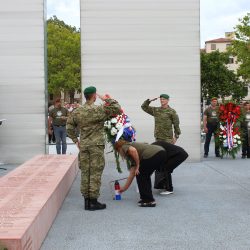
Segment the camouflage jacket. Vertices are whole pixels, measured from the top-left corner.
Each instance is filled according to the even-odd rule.
[[[154,116],[155,121],[155,125],[154,136],[156,140],[163,140],[168,141],[172,139],[173,137],[173,127],[174,129],[174,133],[176,138],[178,138],[181,133],[179,126],[179,118],[175,110],[169,107],[168,108],[156,107],[149,107],[150,101],[149,99],[143,103],[141,107],[144,111],[153,116]]]
[[[104,122],[112,116],[116,115],[121,113],[121,108],[117,101],[110,99],[106,99],[104,105],[100,105],[90,104],[87,102],[81,107],[74,110],[70,116],[67,121],[67,133],[70,138],[76,143],[78,141],[77,136],[77,128],[80,132],[80,146],[101,145],[105,145],[104,128]]]

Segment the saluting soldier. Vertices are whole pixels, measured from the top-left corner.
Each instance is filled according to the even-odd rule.
[[[142,104],[141,108],[146,112],[154,117],[155,121],[154,136],[156,141],[163,141],[169,143],[175,144],[181,133],[179,125],[179,118],[175,110],[168,105],[169,101],[169,95],[165,94],[161,94],[159,97],[152,99],[148,99]],[[154,188],[159,189],[165,190],[159,194],[165,195],[173,194],[173,189],[171,171],[170,173],[155,171],[155,181]],[[151,102],[156,100],[160,98],[161,107],[153,107],[149,106]]]
[[[121,108],[117,101],[111,99],[108,95],[104,96],[98,95],[95,87],[92,86],[85,88],[84,93],[86,100],[85,104],[73,111],[67,122],[67,129],[68,135],[78,147],[80,151],[81,184],[81,192],[85,200],[85,210],[97,210],[106,208],[106,204],[103,204],[97,201],[100,194],[101,178],[105,164],[104,153],[105,142],[104,131],[104,121],[115,115],[120,114]],[[105,103],[99,106],[94,104],[98,96]],[[77,135],[76,128],[79,128],[80,132],[80,141],[78,140]]]

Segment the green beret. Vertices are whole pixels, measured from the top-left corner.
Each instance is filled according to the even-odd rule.
[[[218,99],[216,97],[212,97],[211,100],[211,101],[216,100]]]
[[[161,98],[169,99],[169,95],[165,94],[161,94],[160,97]]]
[[[92,94],[96,93],[96,88],[93,86],[91,86],[84,89],[84,94]]]

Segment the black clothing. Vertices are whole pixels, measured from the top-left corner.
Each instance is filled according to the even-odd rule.
[[[166,153],[166,161],[164,165],[160,171],[155,171],[155,181],[154,188],[157,189],[164,189],[171,192],[173,191],[172,178],[171,174],[176,167],[178,166],[187,159],[188,155],[186,151],[182,148],[180,147],[164,141],[158,141],[153,143],[153,145],[157,145],[162,147],[165,149]]]
[[[209,124],[208,122],[207,126],[208,132],[206,133],[206,137],[204,147],[204,155],[206,155],[207,156],[209,151],[209,147],[212,135],[213,133],[215,137],[215,134],[218,127],[218,124]],[[216,142],[215,143],[215,155],[218,156],[220,155],[219,150],[219,148]]]
[[[136,176],[138,186],[140,194],[140,198],[145,202],[150,202],[154,200],[152,193],[151,178],[152,173],[155,171],[162,173],[163,179],[167,176],[172,173],[174,169],[184,161],[188,156],[185,150],[178,146],[173,145],[173,144],[162,141],[158,141],[153,143],[153,145],[163,146],[164,150],[160,151],[152,157],[148,159],[141,160],[140,165],[140,169],[139,167],[140,174]],[[172,185],[172,180],[170,184]]]

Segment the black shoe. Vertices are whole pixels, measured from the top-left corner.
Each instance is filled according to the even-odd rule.
[[[155,207],[156,206],[156,202],[154,201],[149,202],[145,202],[142,200],[138,202],[138,206],[143,207]]]
[[[97,200],[98,199],[89,199],[89,208],[88,210],[92,211],[106,209],[106,204],[99,203]]]
[[[143,203],[150,202],[155,202],[155,200],[150,200],[152,201],[146,200],[142,200],[142,199],[138,201],[138,205]]]
[[[246,157],[246,155],[242,155],[242,157],[240,158],[245,159]]]
[[[208,156],[208,154],[204,154],[204,158],[207,158]]]
[[[216,154],[216,157],[220,158],[221,157],[220,154]]]
[[[89,198],[85,198],[84,201],[85,199],[85,207],[84,205],[85,210],[89,210]]]

